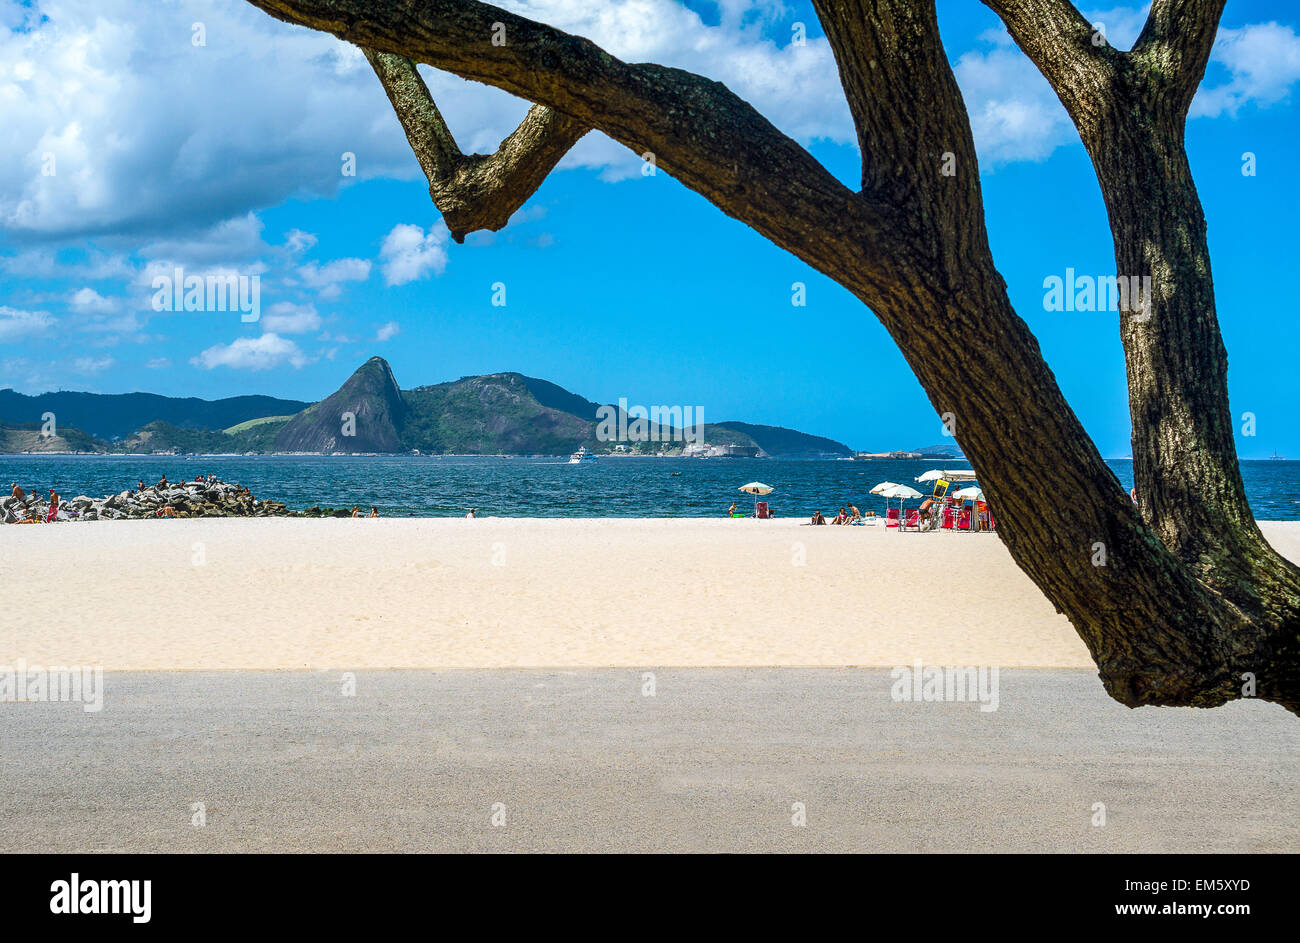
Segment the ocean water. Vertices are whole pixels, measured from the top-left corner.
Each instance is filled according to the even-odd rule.
[[[757,479],[776,488],[767,500],[780,517],[808,517],[817,508],[829,516],[851,501],[863,510],[883,511],[885,502],[867,492],[883,479],[927,489],[912,479],[933,467],[966,467],[962,462],[733,459],[608,458],[581,465],[568,465],[565,459],[409,456],[122,456],[0,455],[0,485],[18,481],[26,490],[54,488],[63,496],[112,494],[133,487],[140,478],[152,485],[165,473],[170,481],[214,473],[224,480],[247,485],[257,497],[278,500],[299,511],[314,504],[333,507],[376,506],[384,516],[462,516],[472,506],[482,516],[563,517],[679,517],[722,516],[733,499],[741,509],[752,509],[753,498],[736,490],[741,485]],[[1264,520],[1300,520],[1300,461],[1244,461],[1243,476],[1256,518]],[[1126,490],[1132,485],[1132,461],[1109,462]]]

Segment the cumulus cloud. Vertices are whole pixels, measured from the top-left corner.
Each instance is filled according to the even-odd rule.
[[[281,334],[301,334],[317,330],[321,327],[322,319],[313,305],[301,305],[290,302],[276,302],[262,317],[260,323],[265,332]]]
[[[1192,104],[1190,112],[1192,116],[1214,117],[1224,114],[1234,116],[1247,103],[1267,105],[1287,99],[1292,85],[1300,79],[1300,38],[1292,28],[1272,22],[1235,29],[1221,29],[1210,58],[1227,69],[1230,77],[1227,83],[1214,87],[1202,86]]]
[[[94,314],[103,314],[113,312],[118,304],[112,299],[104,297],[90,287],[83,287],[72,295],[70,302],[71,307],[78,312]]]
[[[430,227],[427,233],[419,226],[411,224],[399,224],[390,231],[383,241],[380,252],[386,284],[391,286],[405,284],[424,277],[431,272],[441,274],[447,263],[446,243],[449,235],[445,225],[440,222]]]
[[[400,325],[395,321],[390,321],[379,327],[374,341],[381,342],[389,340],[400,332]]]
[[[43,0],[38,9],[9,9],[19,28],[0,31],[0,101],[4,101],[5,135],[0,136],[0,228],[54,240],[104,234],[149,239],[210,227],[297,194],[330,196],[352,179],[343,175],[344,153],[356,156],[356,179],[379,177],[419,178],[419,169],[377,80],[356,48],[324,33],[289,26],[244,3],[174,0],[140,16],[139,0]],[[687,68],[724,82],[795,138],[853,142],[852,128],[827,42],[816,37],[799,46],[763,38],[764,23],[785,36],[794,19],[780,3],[724,4],[719,25],[707,27],[695,12],[672,0],[615,0],[597,5],[575,0],[529,0],[501,4],[515,12],[591,38],[620,57]],[[465,151],[491,152],[516,125],[529,105],[499,91],[425,68],[426,79]],[[598,134],[590,134],[566,160],[565,166],[638,167],[636,156]],[[191,24],[204,22],[206,45],[194,46]],[[54,174],[42,173],[52,155]]]
[[[22,310],[0,305],[0,341],[9,342],[44,334],[53,326],[54,320],[47,312]]]
[[[369,278],[371,267],[371,261],[354,258],[341,258],[322,265],[315,262],[308,263],[297,270],[298,275],[307,286],[316,290],[322,299],[332,299],[339,297],[343,283],[352,281],[361,282]]]
[[[1075,133],[1069,118],[1048,84],[1031,61],[1018,50],[1000,45],[988,51],[972,51],[960,56],[953,68],[967,106],[974,139],[981,164],[993,166],[1014,160],[1044,160],[1059,146],[1069,141]]]
[[[268,370],[287,363],[296,369],[305,365],[310,361],[296,343],[275,333],[266,333],[256,338],[242,337],[226,345],[219,344],[208,348],[190,360],[191,364],[208,370],[221,366],[237,369],[260,371]]]
[[[73,362],[73,369],[78,373],[85,375],[91,375],[99,373],[111,367],[115,361],[110,355],[97,358],[85,357],[76,358]]]

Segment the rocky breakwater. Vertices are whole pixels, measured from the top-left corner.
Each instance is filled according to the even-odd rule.
[[[57,521],[84,521],[171,518],[231,517],[267,517],[300,516],[281,503],[258,499],[245,488],[220,481],[198,481],[147,487],[98,498],[82,495],[61,500]],[[4,523],[20,523],[46,520],[49,502],[38,494],[19,498],[11,496],[0,499],[0,510]]]

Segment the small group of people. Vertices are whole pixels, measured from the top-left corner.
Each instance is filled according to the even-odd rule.
[[[847,525],[861,523],[868,518],[872,518],[876,516],[874,511],[868,511],[865,515],[853,504],[849,503],[847,507],[843,506],[839,509],[839,513],[828,521],[820,510],[815,511],[811,519],[811,525]]]
[[[364,517],[369,519],[378,518],[379,515],[375,506],[371,506],[369,514],[362,514],[360,511],[358,506],[353,506],[351,510],[351,518],[360,518]]]
[[[57,519],[60,508],[60,496],[55,489],[51,486],[47,503],[47,509],[43,517],[38,513],[29,514],[21,507],[9,509],[5,516],[5,523],[29,524],[34,523],[48,523],[53,522]],[[16,482],[11,482],[11,498],[15,499],[20,502],[27,502],[27,492]]]

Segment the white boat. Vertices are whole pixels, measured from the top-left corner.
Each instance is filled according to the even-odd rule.
[[[580,447],[577,451],[571,454],[568,464],[579,464],[595,462],[598,457],[584,448],[586,447]]]

